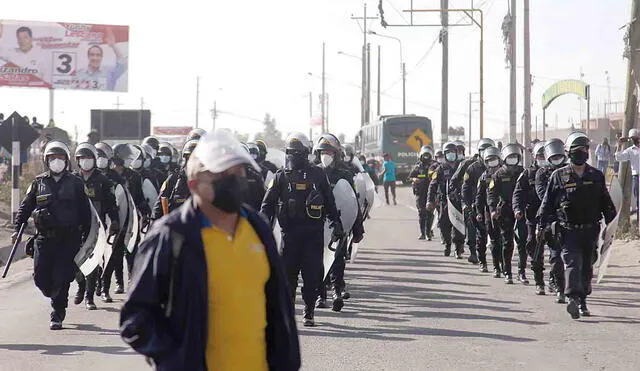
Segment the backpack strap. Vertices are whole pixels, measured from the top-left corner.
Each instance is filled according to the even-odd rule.
[[[184,241],[184,237],[182,234],[172,231],[171,234],[172,259],[170,275],[169,282],[169,293],[167,302],[165,308],[165,316],[170,317],[172,311],[172,307],[174,298],[175,284],[175,278],[177,273],[178,261],[180,254]]]

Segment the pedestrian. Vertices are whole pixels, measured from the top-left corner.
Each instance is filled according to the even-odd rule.
[[[294,132],[287,137],[285,145],[287,168],[277,171],[269,185],[260,210],[273,225],[277,217],[282,233],[282,255],[290,287],[290,300],[294,302],[300,271],[303,279],[302,297],[304,302],[303,317],[303,325],[310,327],[315,326],[314,313],[318,290],[324,278],[323,260],[324,242],[325,219],[330,219],[330,226],[333,230],[333,240],[338,241],[344,234],[335,199],[326,175],[323,170],[309,162],[309,147],[307,137],[301,133]]]
[[[15,221],[15,231],[12,235],[12,243],[16,240],[21,226],[26,223],[32,214],[37,231],[34,249],[34,267],[33,278],[35,284],[45,296],[51,299],[50,330],[60,330],[66,315],[70,283],[74,278],[77,269],[74,259],[80,248],[82,242],[91,229],[91,211],[89,202],[82,180],[70,173],[70,153],[68,147],[60,141],[51,141],[46,146],[43,153],[43,161],[47,172],[37,176],[28,189],[25,197],[21,203]]]
[[[242,205],[242,200],[247,189],[244,164],[248,164],[259,171],[259,167],[231,134],[222,130],[201,136],[199,145],[190,157],[186,169],[191,197],[177,210],[155,223],[143,242],[136,257],[129,295],[122,308],[120,318],[121,337],[136,351],[146,356],[162,371],[198,370],[298,370],[300,366],[298,338],[287,280],[270,227],[256,212]]]
[[[581,316],[591,316],[587,306],[586,298],[592,291],[591,282],[593,274],[593,259],[600,233],[600,224],[603,217],[606,224],[610,223],[616,216],[615,207],[610,197],[603,173],[587,164],[590,140],[583,132],[573,132],[565,142],[565,148],[571,163],[552,173],[540,210],[539,235],[543,234],[545,229],[550,228],[549,219],[552,214],[557,215],[559,221],[558,232],[562,247],[562,257],[565,267],[565,282],[564,293],[569,298],[566,309],[573,319],[577,319]]]
[[[384,153],[383,156],[384,161],[383,164],[383,170],[380,175],[383,181],[384,190],[385,194],[386,204],[389,205],[389,188],[391,191],[394,205],[397,205],[396,198],[396,166],[395,162],[393,162],[389,153]]]
[[[639,185],[640,163],[640,134],[636,128],[628,130],[628,138],[618,138],[618,145],[615,154],[615,159],[620,162],[629,161],[630,163],[632,175],[632,189],[634,197],[634,201],[631,206],[632,212],[637,212],[639,200]],[[632,140],[632,146],[623,150],[622,149],[622,144],[627,140]]]
[[[606,177],[608,165],[611,157],[611,149],[607,139],[608,138],[604,137],[602,143],[596,147],[595,154],[598,168]]]

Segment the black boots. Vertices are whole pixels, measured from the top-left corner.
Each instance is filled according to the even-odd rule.
[[[520,271],[518,275],[518,279],[521,283],[525,285],[529,285],[529,281],[526,276],[524,271]]]
[[[591,314],[587,307],[586,300],[586,298],[580,298],[579,301],[579,314],[582,316],[587,317],[591,316]]]
[[[341,310],[344,306],[344,300],[342,296],[341,290],[337,289],[334,289],[333,293],[333,297],[332,310],[335,312],[340,312]]]
[[[51,312],[50,317],[51,318],[50,325],[50,330],[58,330],[62,329],[62,323],[66,315],[66,311],[64,309],[60,310],[55,310]]]
[[[567,311],[570,315],[572,319],[578,319],[580,318],[580,314],[579,303],[578,299],[573,297],[570,297],[566,308]]]
[[[475,247],[471,247],[470,245],[469,249],[470,251],[470,255],[467,260],[471,263],[475,265],[477,265],[479,262],[478,256]]]
[[[314,317],[314,312],[313,307],[310,308],[305,305],[305,307],[303,310],[303,326],[307,327],[311,327],[315,326]]]

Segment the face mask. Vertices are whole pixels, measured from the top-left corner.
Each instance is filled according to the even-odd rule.
[[[456,160],[457,156],[457,154],[455,153],[447,153],[445,156],[447,161],[452,162]]]
[[[94,168],[94,160],[92,159],[80,159],[78,164],[81,169],[85,171],[88,171]]]
[[[108,164],[108,159],[104,157],[99,157],[97,160],[97,167],[101,169],[103,169],[107,168]]]
[[[565,159],[563,158],[559,158],[555,159],[551,159],[550,162],[553,166],[558,166],[564,163]]]
[[[519,160],[517,157],[509,157],[505,159],[505,163],[509,166],[513,166],[518,164]]]
[[[360,163],[363,167],[365,164],[365,162],[364,161],[360,161]]]
[[[168,164],[170,161],[170,156],[159,156],[160,162],[163,164]]]
[[[429,162],[430,158],[431,160],[430,156],[422,156],[420,159],[420,160],[422,163],[426,163]]]
[[[251,157],[255,160],[257,160],[258,156],[257,154],[251,154]]]
[[[548,164],[549,163],[545,160],[536,160],[537,166],[540,167],[546,167]]]
[[[50,161],[49,160],[48,166],[51,172],[55,174],[58,174],[64,171],[66,166],[66,161],[59,159],[54,159]]]
[[[576,152],[571,152],[569,153],[569,157],[572,163],[576,165],[580,166],[585,164],[589,157],[589,156],[588,152],[580,151],[574,151]]]
[[[487,162],[488,167],[489,167],[493,168],[498,166],[499,164],[499,160],[497,159],[493,159],[495,160],[491,160]]]
[[[214,200],[212,203],[213,206],[227,213],[235,213],[239,211],[248,191],[248,183],[246,178],[234,174],[225,176],[217,180],[212,183],[214,192]]]
[[[142,167],[142,161],[143,160],[137,159],[131,162],[131,168],[136,169],[138,169]]]
[[[144,168],[149,168],[151,164],[151,160],[149,159],[145,159],[143,164]]]
[[[326,167],[330,166],[333,162],[333,156],[332,156],[328,154],[322,154],[321,157],[321,162],[324,167]]]
[[[295,170],[300,169],[302,169],[308,161],[308,158],[302,155],[298,155],[291,154],[287,155],[287,163],[288,161],[290,167]]]

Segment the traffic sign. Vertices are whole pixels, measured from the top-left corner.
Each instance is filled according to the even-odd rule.
[[[422,146],[426,145],[430,145],[432,142],[431,138],[422,130],[418,128],[410,135],[406,141],[406,144],[410,146],[415,152],[419,152]]]
[[[22,115],[14,111],[0,126],[0,144],[7,152],[11,152],[12,148],[12,122],[18,125],[18,137],[20,144],[20,148],[25,149],[29,147],[40,135],[34,128],[29,125]]]

